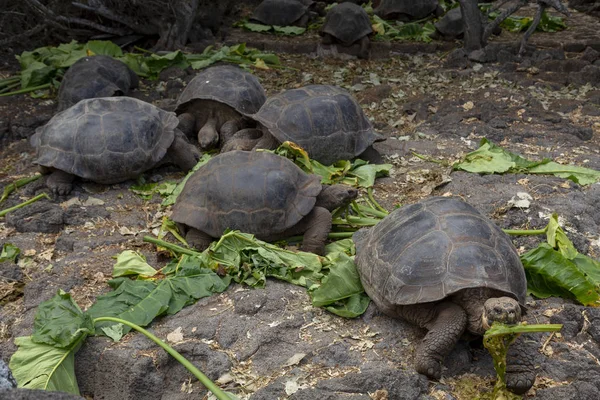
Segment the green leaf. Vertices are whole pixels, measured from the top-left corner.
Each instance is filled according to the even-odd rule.
[[[157,282],[141,281],[134,281],[124,278],[118,278],[108,282],[115,290],[99,297],[96,302],[88,311],[92,318],[105,317],[117,317],[141,326],[147,326],[158,316],[165,314],[174,314],[186,305],[191,304],[200,298],[224,291],[229,285],[230,277],[221,278],[209,269],[205,268],[205,262],[199,258],[185,255],[181,260],[175,273]],[[97,325],[103,327],[113,325],[112,323],[102,322]],[[122,332],[126,333],[131,329],[125,325]]]
[[[559,164],[555,162],[550,161],[536,166],[529,169],[527,173],[540,174],[551,174],[563,178],[568,179],[583,186],[595,183],[600,181],[600,171],[578,166],[566,165]]]
[[[336,252],[327,256],[325,263],[328,269],[328,273],[323,279],[320,286],[310,292],[313,305],[321,307],[364,292],[354,261],[351,257],[342,252]]]
[[[50,345],[34,342],[31,337],[17,337],[14,341],[18,348],[11,358],[9,366],[20,388],[33,389],[64,392],[79,395],[79,390],[75,376],[74,365],[74,356],[83,341],[83,336],[69,348],[58,348]]]
[[[346,318],[354,318],[359,316],[363,314],[366,310],[370,302],[370,298],[364,293],[361,293],[350,296],[349,298],[341,300],[337,302],[330,305],[323,307],[328,311],[339,316]]]
[[[258,32],[266,32],[271,30],[273,26],[247,22],[242,25],[243,29],[244,28],[251,31]]]
[[[118,57],[123,56],[123,52],[121,48],[117,45],[109,41],[105,41],[93,40],[85,43],[85,49],[90,51],[94,55],[103,55],[113,57]]]
[[[157,271],[147,263],[145,257],[140,253],[130,250],[125,250],[117,256],[117,261],[113,268],[113,277],[119,277],[129,275],[138,275],[144,277],[150,277],[155,275]]]
[[[306,30],[307,29],[303,27],[293,26],[273,26],[274,31],[281,34],[286,35],[299,35],[303,34]]]
[[[566,258],[559,252],[546,243],[542,243],[536,248],[527,252],[521,256],[527,279],[529,293],[541,298],[556,296],[575,299],[586,306],[600,306],[600,290],[597,284],[594,284],[576,263]]]
[[[456,170],[463,170],[469,172],[488,174],[495,173],[503,173],[507,172],[516,173],[549,174],[571,180],[581,185],[587,185],[600,181],[600,171],[598,171],[583,167],[557,164],[548,159],[544,159],[540,161],[530,161],[516,154],[507,151],[484,138],[481,141],[479,149],[467,154],[462,162],[455,163],[453,167]]]
[[[179,50],[163,55],[152,54],[146,58],[146,63],[150,76],[157,76],[163,70],[167,68],[172,66],[176,66],[182,69],[186,68],[190,65],[183,53]]]
[[[130,191],[136,194],[146,201],[150,200],[155,192],[155,189],[158,184],[156,183],[138,183],[130,187]]]
[[[110,326],[106,326],[101,328],[101,330],[104,334],[106,336],[110,338],[115,342],[118,342],[124,335],[123,328],[125,326],[121,323]]]
[[[580,271],[584,272],[587,276],[589,280],[593,282],[600,289],[600,262],[585,255],[579,253],[571,260],[576,264]]]
[[[566,258],[570,260],[574,259],[578,254],[578,253],[574,246],[558,223],[558,215],[555,213],[553,213],[550,219],[546,230],[547,240],[548,244],[554,248],[560,251],[562,255]]]
[[[2,263],[8,261],[15,263],[17,258],[20,253],[20,249],[17,247],[9,243],[4,243],[2,247],[2,249],[0,253],[0,263]]]
[[[35,61],[29,65],[26,69],[21,72],[21,88],[23,89],[36,86],[47,83],[49,82],[56,72],[55,68],[38,61]]]
[[[392,167],[392,164],[369,164],[357,165],[361,160],[356,160],[353,164],[351,169],[347,174],[348,177],[356,177],[357,181],[355,186],[366,188],[372,187],[374,185],[376,177],[388,176],[390,171]]]
[[[94,328],[93,323],[89,315],[83,313],[79,307],[66,292],[59,290],[57,294],[51,299],[42,303],[38,307],[34,321],[34,333],[31,339],[37,343],[41,343],[60,348],[69,348],[83,336],[94,333]]]
[[[126,53],[122,56],[117,58],[124,63],[134,72],[139,76],[144,77],[148,77],[150,73],[149,69],[145,62],[145,58],[143,54]]]

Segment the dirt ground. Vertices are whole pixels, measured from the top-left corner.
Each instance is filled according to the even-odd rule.
[[[567,39],[560,33],[545,36],[525,59],[514,58],[512,41],[498,40],[496,63],[477,64],[444,52],[396,54],[388,58],[365,61],[346,56],[319,58],[309,49],[308,54],[279,53],[284,69],[254,70],[269,94],[309,84],[335,84],[348,89],[357,97],[376,129],[388,138],[375,146],[393,166],[390,176],[378,180],[373,194],[388,211],[433,195],[461,196],[503,228],[543,228],[552,212],[556,212],[579,252],[600,258],[600,183],[583,187],[564,179],[541,175],[480,175],[454,171],[448,166],[476,148],[483,137],[530,159],[547,158],[600,170],[600,55],[592,47],[589,24],[571,28]],[[173,316],[161,318],[150,329],[161,338],[179,329],[183,337],[173,346],[225,389],[250,399],[472,399],[491,390],[494,374],[491,359],[480,344],[460,343],[446,361],[442,380],[433,383],[410,368],[423,331],[381,314],[373,304],[361,318],[344,320],[313,306],[302,288],[270,280],[263,291],[234,285],[223,294],[207,298]],[[107,186],[77,181],[70,196],[43,200],[0,219],[0,243],[14,243],[23,252],[18,264],[1,263],[0,354],[6,362],[15,350],[13,338],[31,333],[36,306],[62,289],[70,292],[82,308],[88,307],[98,295],[107,292],[115,255],[128,248],[142,252],[152,266],[161,267],[166,263],[149,244],[142,242],[142,235],[155,233],[168,209],[161,208],[159,195],[146,202],[128,189],[134,182]],[[89,338],[76,356],[76,372],[82,395],[92,399],[207,399],[205,389],[178,364],[140,335],[130,334],[116,345],[105,338]],[[528,297],[528,322],[566,324],[560,335],[538,334],[528,338],[538,349],[536,361],[538,380],[526,398],[549,399],[600,399],[600,311],[557,298],[541,300]],[[55,112],[56,100],[20,96],[0,99],[0,189],[20,177],[34,174],[34,154],[26,139]],[[160,81],[145,81],[132,95],[172,111],[176,97],[194,73],[174,69],[162,72]],[[5,209],[46,190],[41,179],[12,194],[0,208]],[[146,180],[180,179],[183,175],[171,166],[147,172]],[[522,237],[513,240],[521,253],[534,247],[544,238]],[[510,205],[522,192],[532,197],[528,207]],[[3,76],[15,71],[11,62],[0,72]],[[437,161],[424,161],[416,153]]]

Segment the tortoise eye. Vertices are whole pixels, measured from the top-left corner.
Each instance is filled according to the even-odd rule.
[[[502,309],[500,307],[496,307],[495,306],[494,311],[496,314],[500,314],[502,313]]]

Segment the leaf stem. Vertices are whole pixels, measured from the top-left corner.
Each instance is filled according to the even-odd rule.
[[[546,234],[547,230],[547,228],[543,228],[545,229],[530,230],[508,229],[502,229],[504,233],[508,234],[509,235],[522,236],[526,236],[537,235]]]
[[[200,256],[202,253],[195,251],[161,240],[150,236],[144,236],[143,241],[157,245],[173,251],[174,252],[180,254],[184,254],[192,256]]]
[[[213,393],[218,400],[231,400],[231,398],[217,386],[205,375],[177,351],[157,337],[148,331],[137,325],[122,319],[110,317],[100,317],[93,320],[94,324],[98,322],[107,321],[119,323],[129,326],[147,337],[167,352],[193,374],[206,388]]]
[[[51,199],[50,198],[46,193],[42,193],[26,201],[9,208],[0,211],[0,217],[4,217],[7,214],[11,212],[24,207],[43,198]]]
[[[0,90],[0,94],[8,92],[13,89],[19,86],[20,86],[20,82],[17,81],[17,82],[7,85],[2,89]]]
[[[0,97],[2,97],[21,94],[28,93],[38,90],[45,89],[51,87],[51,83],[46,83],[48,84],[38,85],[40,86],[31,87],[19,90],[13,92],[5,93],[0,94]]]
[[[1,203],[6,200],[11,193],[20,187],[27,185],[27,184],[39,179],[43,175],[39,174],[35,174],[35,175],[28,177],[20,179],[10,184],[5,187],[3,193],[1,198],[0,196],[0,203]]]
[[[375,200],[373,195],[373,191],[372,187],[369,187],[367,190],[367,194],[368,198],[377,210],[378,210],[387,215],[390,213],[385,209]]]

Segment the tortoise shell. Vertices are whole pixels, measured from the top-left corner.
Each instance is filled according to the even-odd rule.
[[[300,0],[263,0],[254,11],[251,19],[266,25],[289,26],[293,24],[306,14],[312,1]]]
[[[37,129],[31,141],[37,152],[36,164],[61,170],[74,175],[100,183],[111,184],[134,178],[154,166],[163,159],[175,136],[174,131],[179,122],[174,113],[165,111],[143,101],[127,97],[108,97],[82,100],[70,108],[56,115],[45,125]]]
[[[373,32],[370,20],[366,11],[359,5],[347,2],[344,2],[334,7],[328,12],[322,29],[322,33],[328,34],[338,39],[344,44],[349,45],[370,34]]]
[[[250,73],[243,70],[241,68],[229,65],[221,65],[205,69],[191,80],[181,94],[177,102],[177,107],[175,111],[178,115],[186,111],[187,107],[195,100],[211,100],[226,104],[234,109],[243,115],[248,115],[256,113],[266,100],[265,91],[256,77]]]
[[[439,301],[463,289],[484,287],[498,290],[524,304],[526,293],[526,279],[524,269],[517,252],[509,238],[503,231],[469,204],[457,198],[433,197],[418,203],[400,208],[391,213],[373,228],[356,232],[353,237],[356,247],[356,263],[365,291],[379,305],[408,305]]]
[[[398,18],[399,15],[405,15],[410,17],[414,20],[424,18],[435,12],[439,4],[438,0],[381,0],[379,4],[374,9],[375,14],[384,19],[393,19]]]
[[[263,106],[254,118],[267,128],[272,135],[281,142],[290,141],[299,145],[305,149],[312,158],[324,164],[328,165],[342,159],[351,159],[362,153],[379,138],[357,101],[345,90],[336,86],[322,85],[311,85],[300,88],[288,90],[268,98]]]
[[[62,111],[72,106],[81,100],[90,98],[107,97],[118,95],[126,95],[131,88],[136,88],[139,82],[137,75],[124,63],[111,57],[99,55],[97,56],[83,57],[73,64],[65,74],[60,86],[58,94],[58,111]]]
[[[296,224],[313,209],[322,187],[318,176],[306,174],[290,160],[268,152],[231,151],[214,157],[191,176],[186,183],[173,208],[172,220],[187,225],[206,233],[213,237],[220,237],[226,229],[234,229],[264,237],[282,232]]]

